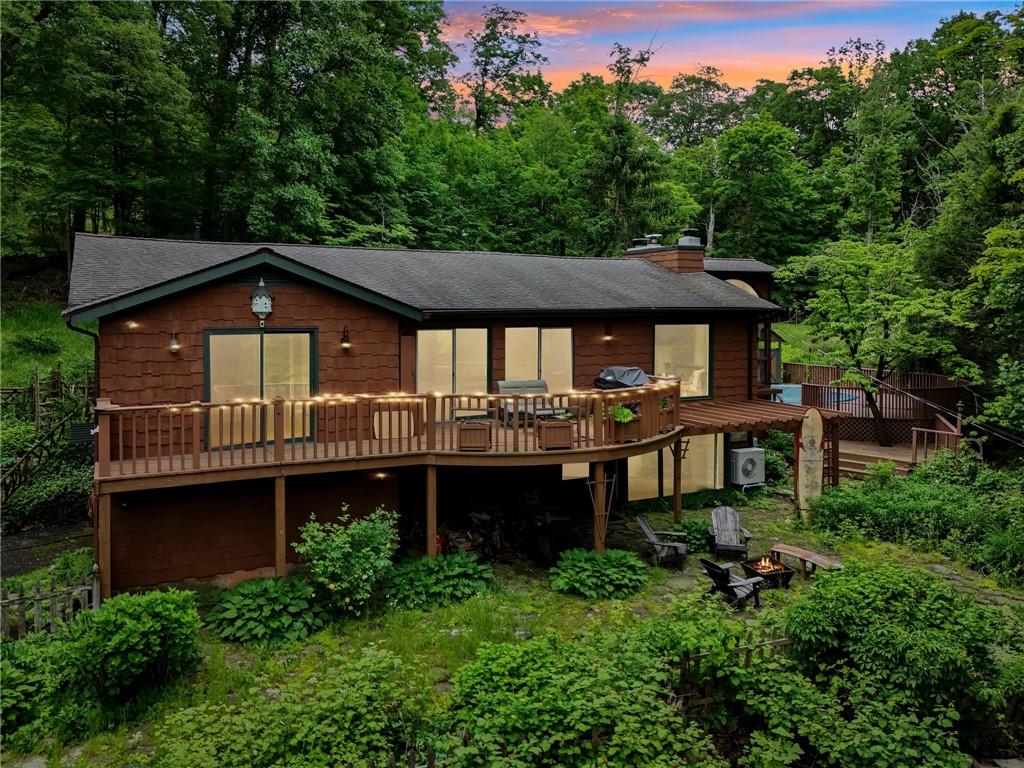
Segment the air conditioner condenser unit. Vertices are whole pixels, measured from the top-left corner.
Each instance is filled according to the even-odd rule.
[[[765,479],[765,470],[764,449],[755,447],[731,449],[730,453],[730,466],[729,479],[732,484],[745,487],[764,485]]]

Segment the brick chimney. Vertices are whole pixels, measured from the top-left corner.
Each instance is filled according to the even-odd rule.
[[[696,230],[685,230],[676,244],[661,244],[661,235],[651,234],[634,239],[630,248],[623,253],[623,258],[642,258],[672,271],[683,273],[704,271],[704,249]]]

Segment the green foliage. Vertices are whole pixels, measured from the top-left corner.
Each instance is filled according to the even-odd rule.
[[[779,454],[783,457],[788,465],[792,465],[794,458],[794,437],[792,433],[776,430],[769,430],[766,434],[764,438],[759,441],[759,445],[764,448]]]
[[[636,413],[630,408],[622,404],[616,404],[609,409],[611,416],[616,423],[621,423],[623,424],[632,422],[636,417]]]
[[[20,420],[6,415],[0,422],[0,466],[6,468],[16,463],[23,453],[36,443],[39,437],[34,422]]]
[[[59,455],[50,461],[29,484],[21,488],[5,502],[2,523],[4,531],[16,530],[29,523],[38,522],[52,523],[67,520],[82,519],[86,511],[88,498],[93,488],[93,468],[91,462],[91,450],[87,447],[69,446]]]
[[[403,609],[431,610],[464,600],[486,589],[493,580],[493,573],[490,566],[478,562],[475,556],[469,553],[459,552],[432,558],[418,558],[406,561],[397,565],[387,592],[387,598],[390,605]]]
[[[301,541],[293,545],[296,551],[309,565],[310,576],[335,611],[359,615],[364,611],[376,585],[391,573],[392,559],[398,547],[397,514],[381,507],[367,517],[351,521],[346,513],[348,506],[344,505],[338,522],[319,523],[314,517],[300,528]]]
[[[219,604],[205,616],[205,622],[213,628],[222,639],[243,643],[269,643],[301,640],[324,627],[328,619],[327,611],[317,600],[312,586],[305,579],[294,577],[285,579],[261,579],[244,582],[232,590],[222,595]]]
[[[708,522],[704,520],[692,519],[685,519],[677,523],[673,523],[669,530],[682,532],[686,534],[685,540],[690,553],[705,552],[709,551],[708,532]]]
[[[384,651],[367,650],[353,658],[335,657],[311,679],[297,678],[282,688],[254,690],[234,704],[203,703],[171,714],[157,730],[157,749],[151,760],[154,768],[271,768],[277,766],[324,768],[343,765],[364,765],[371,756],[384,765],[391,751],[404,749],[424,704],[406,689],[407,675],[396,657]]]
[[[53,355],[60,352],[61,347],[59,343],[51,337],[47,335],[39,333],[16,336],[11,343],[18,350],[28,355],[37,357],[42,356]]]
[[[973,742],[988,728],[990,718],[998,717],[1005,702],[995,684],[997,665],[992,646],[996,616],[956,593],[947,583],[924,571],[898,566],[848,562],[842,571],[830,573],[816,585],[808,600],[793,606],[788,615],[787,631],[793,640],[795,655],[808,674],[827,675],[834,690],[855,699],[859,707],[875,700],[879,727],[892,733],[896,703],[921,716],[919,727],[951,732],[959,709],[959,736]],[[873,718],[865,712],[865,724]]]
[[[472,735],[467,745],[449,744],[449,763],[454,766],[621,766],[722,766],[708,737],[695,722],[687,722],[669,702],[669,672],[658,655],[639,637],[595,632],[579,642],[563,641],[552,635],[517,644],[484,645],[474,661],[460,669],[455,677],[447,729],[456,734],[465,727]]]
[[[1019,470],[988,468],[966,453],[957,456],[944,452],[906,477],[895,477],[886,464],[873,465],[868,482],[843,482],[838,488],[828,489],[813,504],[816,526],[838,533],[856,530],[872,537],[934,549],[963,560],[970,565],[1011,583],[1022,583],[1024,572],[1020,547],[1024,515],[1024,492]]]
[[[578,594],[591,599],[623,598],[633,594],[643,587],[647,579],[647,566],[634,553],[621,550],[610,549],[600,554],[593,550],[573,549],[562,553],[556,566],[550,570],[551,586],[556,591]]]
[[[771,449],[766,448],[764,456],[765,458],[765,483],[770,486],[780,485],[787,480],[788,468],[787,462],[783,454]]]

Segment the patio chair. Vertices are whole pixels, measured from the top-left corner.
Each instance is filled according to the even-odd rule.
[[[716,557],[724,554],[731,557],[738,556],[746,560],[748,552],[748,542],[752,537],[748,530],[739,525],[739,515],[733,508],[726,506],[720,506],[712,509],[712,524],[708,529],[709,534],[712,538],[712,550]]]
[[[656,565],[660,565],[662,560],[683,559],[687,553],[687,545],[684,541],[686,534],[682,532],[662,531],[655,531],[645,517],[637,515],[636,520],[647,541]]]
[[[518,403],[518,423],[529,423],[534,419],[540,419],[553,418],[565,413],[565,409],[553,407],[549,400],[525,400]],[[498,387],[499,395],[539,396],[548,394],[548,386],[546,381],[542,379],[534,380],[498,380]],[[499,420],[506,425],[511,424],[516,414],[511,414],[512,402],[504,399],[499,401]]]
[[[742,609],[752,598],[755,607],[760,607],[759,593],[764,581],[762,577],[755,577],[747,579],[740,579],[730,574],[729,569],[737,565],[737,563],[728,563],[720,565],[702,558],[700,561],[706,573],[713,583],[708,594],[721,593],[732,607]]]

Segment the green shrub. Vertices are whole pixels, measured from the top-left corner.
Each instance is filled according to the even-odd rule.
[[[844,570],[820,575],[808,599],[793,606],[788,613],[787,631],[793,641],[794,656],[808,673],[827,675],[845,683],[855,680],[861,691],[881,691],[886,698],[897,698],[924,712],[946,707],[958,707],[964,719],[960,726],[963,734],[978,734],[1000,694],[993,686],[997,668],[992,652],[994,615],[954,591],[950,585],[926,571],[889,564],[866,564],[855,562],[844,563]]]
[[[440,555],[434,558],[418,558],[401,563],[396,567],[388,593],[388,603],[397,608],[426,610],[438,608],[464,600],[484,590],[493,580],[493,571],[489,565],[479,563],[473,554],[460,552],[448,555]]]
[[[739,507],[747,504],[748,498],[744,493],[734,488],[726,488],[722,489],[710,489],[698,491],[682,495],[683,508],[694,510],[725,506]]]
[[[785,482],[787,478],[787,473],[788,469],[786,461],[782,454],[770,449],[765,449],[765,484],[771,486],[776,486]]]
[[[60,456],[50,461],[30,483],[5,500],[1,525],[4,532],[14,531],[32,522],[52,523],[64,520],[84,519],[89,496],[93,488],[93,469],[88,452],[71,446]]]
[[[759,441],[759,445],[767,451],[772,451],[781,455],[785,461],[787,465],[792,465],[794,461],[794,437],[792,433],[778,430],[769,430],[765,436]]]
[[[0,708],[2,712],[2,735],[4,747],[23,752],[32,750],[38,743],[45,727],[45,719],[49,712],[55,685],[52,658],[58,646],[47,633],[35,633],[22,640],[3,639],[0,643]]]
[[[204,703],[172,714],[158,727],[153,768],[248,768],[364,766],[371,757],[384,766],[391,750],[402,750],[409,741],[424,705],[405,688],[408,677],[396,656],[384,651],[366,650],[354,660],[334,656],[316,675],[316,681],[299,678],[281,688],[254,691],[235,704]]]
[[[636,554],[622,550],[610,549],[601,554],[593,550],[573,549],[562,553],[557,565],[550,570],[551,586],[556,591],[574,593],[593,599],[625,598],[641,589],[647,580],[647,567]]]
[[[60,633],[53,661],[58,679],[57,692],[63,730],[73,732],[98,721],[116,721],[131,713],[135,705],[145,702],[168,684],[193,668],[200,658],[197,637],[200,622],[193,594],[185,591],[169,590],[139,594],[122,594],[104,602],[100,610],[82,612]]]
[[[47,356],[57,354],[61,349],[60,344],[50,336],[39,333],[32,334],[23,334],[15,337],[12,342],[13,346],[20,351],[33,356]]]
[[[301,541],[294,544],[295,551],[309,564],[309,572],[314,582],[323,592],[334,610],[359,615],[364,611],[376,585],[390,574],[393,566],[391,560],[398,548],[397,513],[380,508],[366,518],[349,521],[345,504],[338,522],[319,523],[313,516],[300,530]]]
[[[1024,481],[1020,470],[988,468],[972,458],[943,453],[905,477],[897,477],[884,465],[874,465],[867,482],[843,482],[838,488],[827,489],[813,504],[816,527],[845,535],[855,530],[868,536],[935,550],[959,559],[1008,583],[1024,583],[1024,567],[1021,543],[1024,515]]]
[[[595,632],[578,641],[565,641],[551,635],[520,643],[484,645],[477,652],[476,659],[456,672],[446,731],[455,735],[465,728],[471,736],[466,746],[449,737],[446,765],[457,767],[496,766],[577,767],[590,766],[666,768],[684,765],[705,768],[724,766],[708,737],[697,724],[684,718],[673,704],[669,667],[637,637]]]
[[[328,619],[327,609],[318,602],[312,586],[303,578],[293,577],[285,579],[261,579],[244,582],[232,590],[222,595],[219,604],[206,615],[206,623],[212,627],[222,639],[241,643],[293,641],[302,640],[325,626]]]
[[[686,540],[688,551],[692,553],[709,551],[708,530],[708,524],[705,520],[685,519],[677,523],[673,523],[668,530],[681,532],[686,534]]]
[[[39,434],[33,422],[10,418],[6,414],[0,422],[0,467],[6,468],[12,465],[33,445],[38,441]]]

